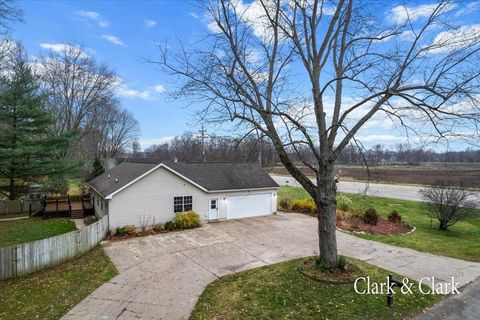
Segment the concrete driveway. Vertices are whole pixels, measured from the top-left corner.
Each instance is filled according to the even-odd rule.
[[[120,274],[103,285],[68,313],[63,319],[187,319],[198,298],[209,283],[222,276],[249,269],[309,255],[318,250],[317,242],[316,219],[301,214],[278,214],[278,215],[207,224],[198,229],[107,243],[102,244]],[[341,254],[354,257],[418,280],[426,276],[434,276],[439,280],[448,280],[452,275],[462,286],[480,276],[480,264],[422,253],[362,239],[339,232],[338,243]]]

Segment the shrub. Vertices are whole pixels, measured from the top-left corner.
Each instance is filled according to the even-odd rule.
[[[317,212],[315,202],[311,199],[296,199],[298,200],[293,200],[291,204],[291,209],[294,211],[306,214],[312,215],[316,215]]]
[[[133,236],[137,234],[138,232],[138,230],[136,226],[132,225],[126,225],[128,226],[124,226],[124,227],[126,231],[128,236]]]
[[[187,211],[185,212],[177,213],[174,219],[174,223],[176,228],[181,229],[186,229],[195,228],[200,226],[200,218],[198,214],[194,211]]]
[[[399,223],[401,220],[402,219],[401,216],[397,210],[393,210],[388,216],[388,220],[393,223]]]
[[[288,211],[289,209],[290,211],[291,203],[291,198],[285,197],[287,198],[284,198],[280,199],[279,204],[280,209]]]
[[[457,222],[475,214],[475,202],[468,199],[472,194],[471,192],[462,188],[454,187],[450,187],[448,182],[440,181],[428,188],[420,190],[423,198],[426,202],[425,204],[428,216],[432,219],[437,219],[439,222],[439,230],[446,230]]]
[[[120,237],[126,236],[127,235],[127,231],[126,231],[125,227],[117,227],[115,230],[114,235]]]
[[[163,224],[159,223],[160,224],[154,224],[152,227],[152,231],[154,231],[156,233],[161,232],[165,230],[165,226]]]
[[[345,211],[340,211],[342,210],[336,212],[337,221],[338,220],[346,220],[350,218],[351,216],[351,214]]]
[[[340,194],[337,198],[337,209],[338,209],[342,211],[351,211],[352,207],[352,199],[342,194]]]
[[[128,236],[133,236],[137,234],[137,229],[135,226],[131,225],[126,225],[128,226],[118,227],[115,230],[115,236],[121,237]]]
[[[352,219],[357,220],[363,220],[364,218],[364,212],[362,210],[358,209],[354,209],[351,214]]]
[[[165,230],[169,231],[173,231],[177,229],[177,228],[174,221],[169,221],[165,223],[164,228]]]
[[[377,224],[379,217],[379,216],[375,209],[373,208],[368,208],[365,212],[363,218],[364,223],[368,224],[375,225]]]
[[[92,215],[90,216],[88,216],[84,218],[84,223],[86,226],[90,225],[98,220],[96,217],[97,216]]]

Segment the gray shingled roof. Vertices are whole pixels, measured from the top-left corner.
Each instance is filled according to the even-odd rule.
[[[163,163],[168,167],[194,182],[209,191],[267,188],[274,188],[278,187],[275,181],[270,177],[266,171],[256,164],[250,163],[231,163],[227,162],[221,163],[215,162],[207,163]],[[148,171],[158,165],[158,163],[122,163],[90,181],[89,185],[105,197],[120,189],[135,179]]]

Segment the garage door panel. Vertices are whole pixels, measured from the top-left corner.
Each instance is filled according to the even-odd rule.
[[[267,215],[272,213],[272,193],[260,193],[258,194],[251,194],[245,195],[231,196],[227,197],[227,219],[233,219],[258,216]]]

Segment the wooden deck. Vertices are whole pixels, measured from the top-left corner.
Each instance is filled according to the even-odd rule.
[[[71,202],[67,200],[46,200],[44,208],[44,214],[48,216],[57,215],[64,215],[68,214],[72,218],[83,218],[87,212],[93,210],[93,205],[88,201],[81,201]]]

